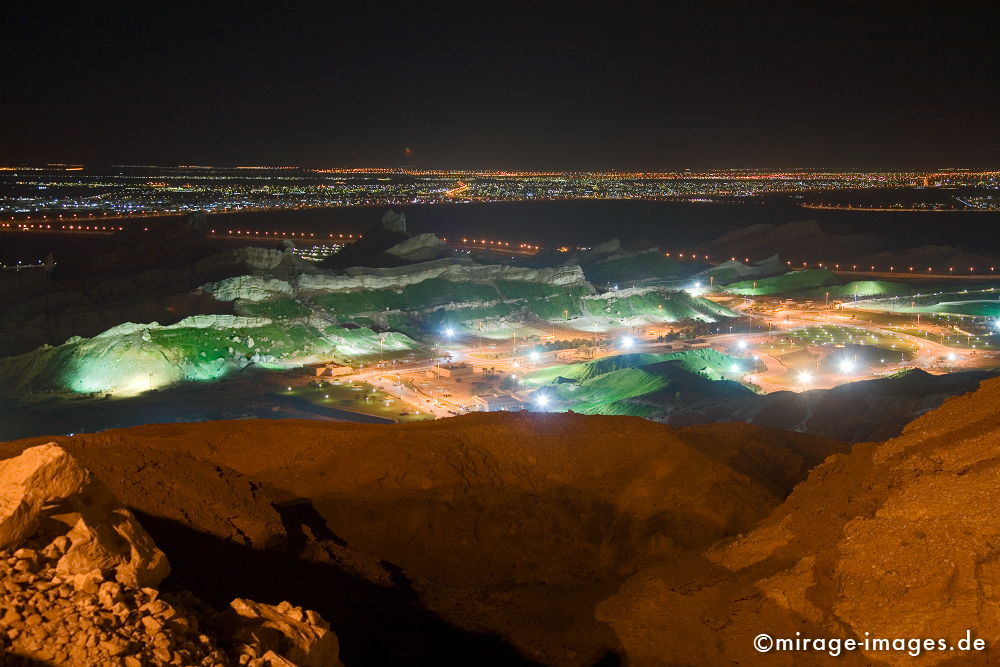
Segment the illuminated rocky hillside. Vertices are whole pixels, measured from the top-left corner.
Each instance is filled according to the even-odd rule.
[[[214,380],[250,366],[275,369],[296,367],[319,359],[361,364],[381,357],[396,358],[419,352],[431,357],[444,329],[501,340],[525,325],[570,327],[589,335],[617,327],[692,320],[711,322],[734,316],[728,309],[689,293],[657,287],[606,291],[595,290],[578,264],[565,264],[544,268],[478,263],[472,259],[447,256],[424,261],[425,255],[407,247],[395,255],[398,267],[329,269],[305,262],[285,249],[246,248],[211,254],[200,239],[196,217],[178,225],[167,225],[151,237],[168,246],[182,238],[186,253],[160,253],[173,260],[190,255],[197,258],[193,263],[165,269],[158,254],[124,264],[132,273],[117,270],[102,279],[100,253],[86,262],[69,264],[62,273],[77,271],[73,280],[55,280],[19,297],[6,311],[0,331],[8,356],[0,359],[0,386],[7,392],[65,392],[131,395],[185,381]],[[135,239],[112,237],[104,253],[118,259]],[[372,256],[354,251],[347,254],[360,262]],[[152,243],[144,236],[138,251]]]

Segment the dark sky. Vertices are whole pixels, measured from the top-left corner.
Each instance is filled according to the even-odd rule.
[[[316,3],[249,11],[246,3],[219,4],[203,3],[6,2],[0,22],[2,105],[0,109],[0,163],[287,164],[310,166],[396,166],[463,168],[650,169],[729,167],[1000,167],[1000,36],[995,3],[852,3],[802,1],[799,5],[702,3],[467,3],[447,6],[421,2]]]

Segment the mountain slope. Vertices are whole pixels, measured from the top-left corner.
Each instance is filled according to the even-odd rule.
[[[715,545],[686,570],[666,561],[633,576],[616,595],[598,606],[598,617],[612,624],[635,665],[750,663],[762,659],[751,643],[759,632],[777,637],[821,637],[940,638],[953,645],[969,631],[992,646],[1000,637],[996,586],[1000,516],[997,492],[1000,475],[1000,380],[989,380],[978,392],[948,400],[943,406],[910,424],[901,436],[887,442],[858,445],[849,454],[833,457],[817,468],[768,519],[750,533]],[[768,655],[778,664],[904,664],[914,659],[904,651],[859,650],[834,657],[823,651]],[[987,664],[987,652],[924,651],[921,664]]]

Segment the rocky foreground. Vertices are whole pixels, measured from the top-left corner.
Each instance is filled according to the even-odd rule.
[[[89,600],[76,615],[120,625],[94,625],[92,649],[122,662],[126,656],[214,665],[251,660],[227,623],[243,606],[233,598],[260,600],[258,615],[297,619],[339,644],[328,662],[295,664],[604,664],[903,664],[914,660],[907,652],[755,653],[755,635],[828,637],[940,637],[955,641],[971,629],[990,646],[1000,638],[993,569],[1000,537],[996,497],[1000,456],[1000,380],[990,380],[975,393],[953,399],[909,425],[898,439],[849,446],[837,441],[738,423],[673,429],[636,418],[549,414],[480,414],[445,420],[389,426],[289,421],[249,421],[151,426],[53,439],[118,497],[170,559],[171,571],[154,595],[148,581],[132,581],[103,568],[101,582],[64,573],[65,542],[48,537],[6,541],[8,557],[22,608],[29,601]],[[27,613],[0,620],[7,646],[27,654]],[[985,653],[927,652],[918,659],[925,664],[989,664]],[[184,618],[185,633],[142,642],[148,616],[169,627],[171,618]],[[0,457],[34,454],[49,438],[1,444]],[[160,572],[150,551],[143,570]],[[249,649],[255,661],[265,657],[264,646]],[[53,621],[39,611],[32,627]],[[158,600],[174,611],[157,616]]]
[[[313,611],[305,611],[286,602],[273,606],[235,598],[225,612],[216,612],[187,592],[161,596],[158,586],[169,571],[169,562],[131,513],[116,501],[105,486],[60,446],[49,444],[29,448],[17,457],[0,462],[0,664],[113,665],[140,667],[146,665],[288,667],[338,665],[338,643],[328,624]]]

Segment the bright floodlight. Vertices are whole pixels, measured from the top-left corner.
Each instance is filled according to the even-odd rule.
[[[529,359],[532,361],[537,361],[539,358],[539,353],[536,351],[531,351],[529,354]]]
[[[798,374],[798,380],[800,384],[807,385],[812,382],[812,374],[806,371],[803,371]]]
[[[455,333],[455,331],[452,327],[448,327],[444,329],[444,335],[449,338],[453,337]]]
[[[742,349],[746,349],[747,345],[746,341],[741,339],[742,340],[737,341],[737,347],[742,350]]]
[[[621,339],[621,346],[625,349],[630,349],[634,346],[635,340],[630,336],[626,336]]]
[[[957,357],[955,353],[949,353],[946,358],[950,361],[954,361],[958,358]]]
[[[535,395],[534,399],[537,406],[541,408],[545,408],[549,403],[549,397],[545,394],[540,394],[536,396]]]
[[[739,365],[733,363],[730,367],[730,372],[734,374],[739,373],[740,369]]]
[[[841,372],[845,374],[849,373],[853,370],[854,366],[852,361],[848,359],[845,359],[840,362],[840,368]]]

